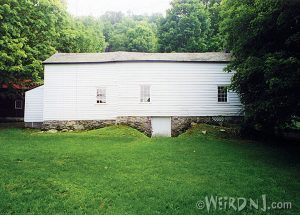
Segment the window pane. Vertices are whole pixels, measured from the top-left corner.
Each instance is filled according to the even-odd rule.
[[[23,108],[23,104],[22,100],[15,100],[15,109],[22,109]]]
[[[97,99],[96,103],[106,103],[106,89],[104,88],[98,88],[97,90],[97,94],[96,99]]]
[[[218,102],[227,102],[227,87],[225,86],[218,86]]]
[[[140,102],[150,102],[150,86],[148,85],[143,85],[141,86],[140,97]]]

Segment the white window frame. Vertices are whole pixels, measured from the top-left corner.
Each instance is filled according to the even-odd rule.
[[[19,99],[20,100],[15,100],[15,108],[16,110],[20,110],[23,109],[23,101]],[[19,101],[19,106],[18,104]]]
[[[149,103],[147,104],[151,103],[151,85],[147,84],[143,84],[141,85],[140,86],[140,97],[139,99],[140,103],[146,104]]]
[[[96,102],[94,102],[98,105],[108,104],[107,103],[107,91],[106,87],[96,87]]]
[[[217,103],[221,104],[228,103],[229,103],[229,94],[228,85],[218,85],[217,88]],[[226,89],[226,101],[219,101],[219,87],[225,87]]]

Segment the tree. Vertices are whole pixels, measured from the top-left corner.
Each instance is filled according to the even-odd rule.
[[[211,51],[220,51],[224,49],[223,44],[222,36],[219,29],[220,27],[220,20],[221,22],[220,13],[221,8],[220,4],[221,0],[206,0],[206,6],[209,13],[210,21],[211,22],[209,34],[208,39],[208,50]]]
[[[128,18],[127,18],[123,20],[123,21],[112,26],[112,32],[110,33],[110,37],[108,41],[110,48],[109,52],[110,51],[128,51],[128,46],[127,48],[128,40],[128,33],[127,35],[128,29],[129,29],[134,27],[135,23],[132,19]]]
[[[57,51],[64,52],[102,52],[106,46],[99,22],[89,17],[88,18],[76,19],[70,16],[66,11],[66,5],[62,5],[63,0],[1,0],[0,10],[0,85],[7,84],[12,88],[12,84],[20,84],[36,82],[42,82],[43,70],[42,62]],[[24,82],[24,80],[31,80],[31,82]]]
[[[67,20],[65,20],[65,24],[61,30],[60,35],[58,39],[56,49],[60,52],[67,52],[67,53],[71,52],[75,53],[86,52],[103,52],[106,46],[105,40],[103,34],[100,22],[95,19],[91,17],[75,18],[71,17],[67,17]]]
[[[0,86],[4,83],[11,85],[20,81],[28,79],[35,81],[40,81],[42,76],[42,64],[41,62],[55,52],[55,40],[58,36],[59,21],[62,15],[61,11],[63,7],[59,0],[46,1],[6,0],[2,0],[0,7],[0,61]]]
[[[274,0],[254,0],[256,1],[242,0],[238,1],[232,0],[224,0],[222,3],[222,9],[221,13],[223,18],[221,26],[226,43],[226,47],[232,51],[233,60],[229,65],[227,70],[236,72],[233,77],[232,88],[238,92],[245,109],[245,125],[249,128],[261,131],[274,133],[277,129],[281,129],[291,122],[292,118],[300,115],[300,99],[299,95],[300,89],[300,62],[299,58],[300,54],[300,16],[299,18],[300,5],[300,1]]]
[[[107,46],[105,51],[109,52],[110,50],[111,52],[112,46],[110,42],[114,30],[114,26],[119,23],[123,21],[125,15],[121,12],[117,12],[109,11],[100,17],[100,21],[102,24],[103,33],[105,38],[106,43],[107,41]]]
[[[148,23],[144,22],[141,22],[137,24],[132,28],[128,29],[128,44],[127,46],[129,51],[146,52],[155,52],[157,49],[157,39],[155,34],[151,27]]]
[[[157,25],[160,21],[163,15],[159,14],[154,14],[150,16],[144,15],[134,15],[129,13],[126,15],[120,12],[106,12],[100,19],[102,23],[105,39],[108,44],[106,50],[107,51],[131,51],[152,52],[157,51]]]
[[[156,51],[157,47],[157,40],[156,33],[153,29],[153,25],[143,21],[142,22],[136,21],[130,18],[126,18],[121,22],[114,25],[114,29],[110,38],[109,43],[111,47],[111,51],[133,51],[148,52],[152,52]]]
[[[101,17],[101,21],[105,23],[110,23],[112,25],[119,23],[123,20],[124,16],[125,15],[121,12],[108,11],[104,13]]]
[[[171,3],[171,8],[167,12],[166,18],[162,22],[159,31],[159,36],[160,50],[163,52],[201,52],[209,50],[208,39],[211,24],[210,21],[209,13],[205,6],[201,1],[197,0],[173,0]]]

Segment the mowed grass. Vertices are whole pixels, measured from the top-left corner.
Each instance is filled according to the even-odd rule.
[[[267,213],[249,208],[243,210],[242,214],[299,214],[300,208],[300,171],[299,150],[295,148],[267,145],[255,142],[220,137],[218,129],[204,125],[199,125],[177,138],[149,138],[132,128],[115,126],[87,132],[60,133],[52,134],[29,130],[8,128],[0,130],[0,214],[158,214],[208,214],[207,209],[197,209],[196,204],[199,200],[204,200],[206,196],[261,198],[261,195],[266,194],[268,203],[287,201],[292,203],[292,209],[284,210],[271,210]],[[225,210],[213,210],[209,214],[238,214],[233,209]],[[206,129],[207,133],[203,135],[202,131]]]

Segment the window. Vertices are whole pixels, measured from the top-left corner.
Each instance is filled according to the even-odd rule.
[[[106,89],[104,88],[97,88],[97,99],[96,103],[98,104],[102,103],[106,103]]]
[[[15,100],[15,109],[23,109],[23,101],[21,100]]]
[[[228,101],[227,96],[227,86],[218,86],[218,102],[226,102]]]
[[[150,86],[148,85],[141,85],[140,98],[140,102],[141,102],[145,103],[150,102]]]

